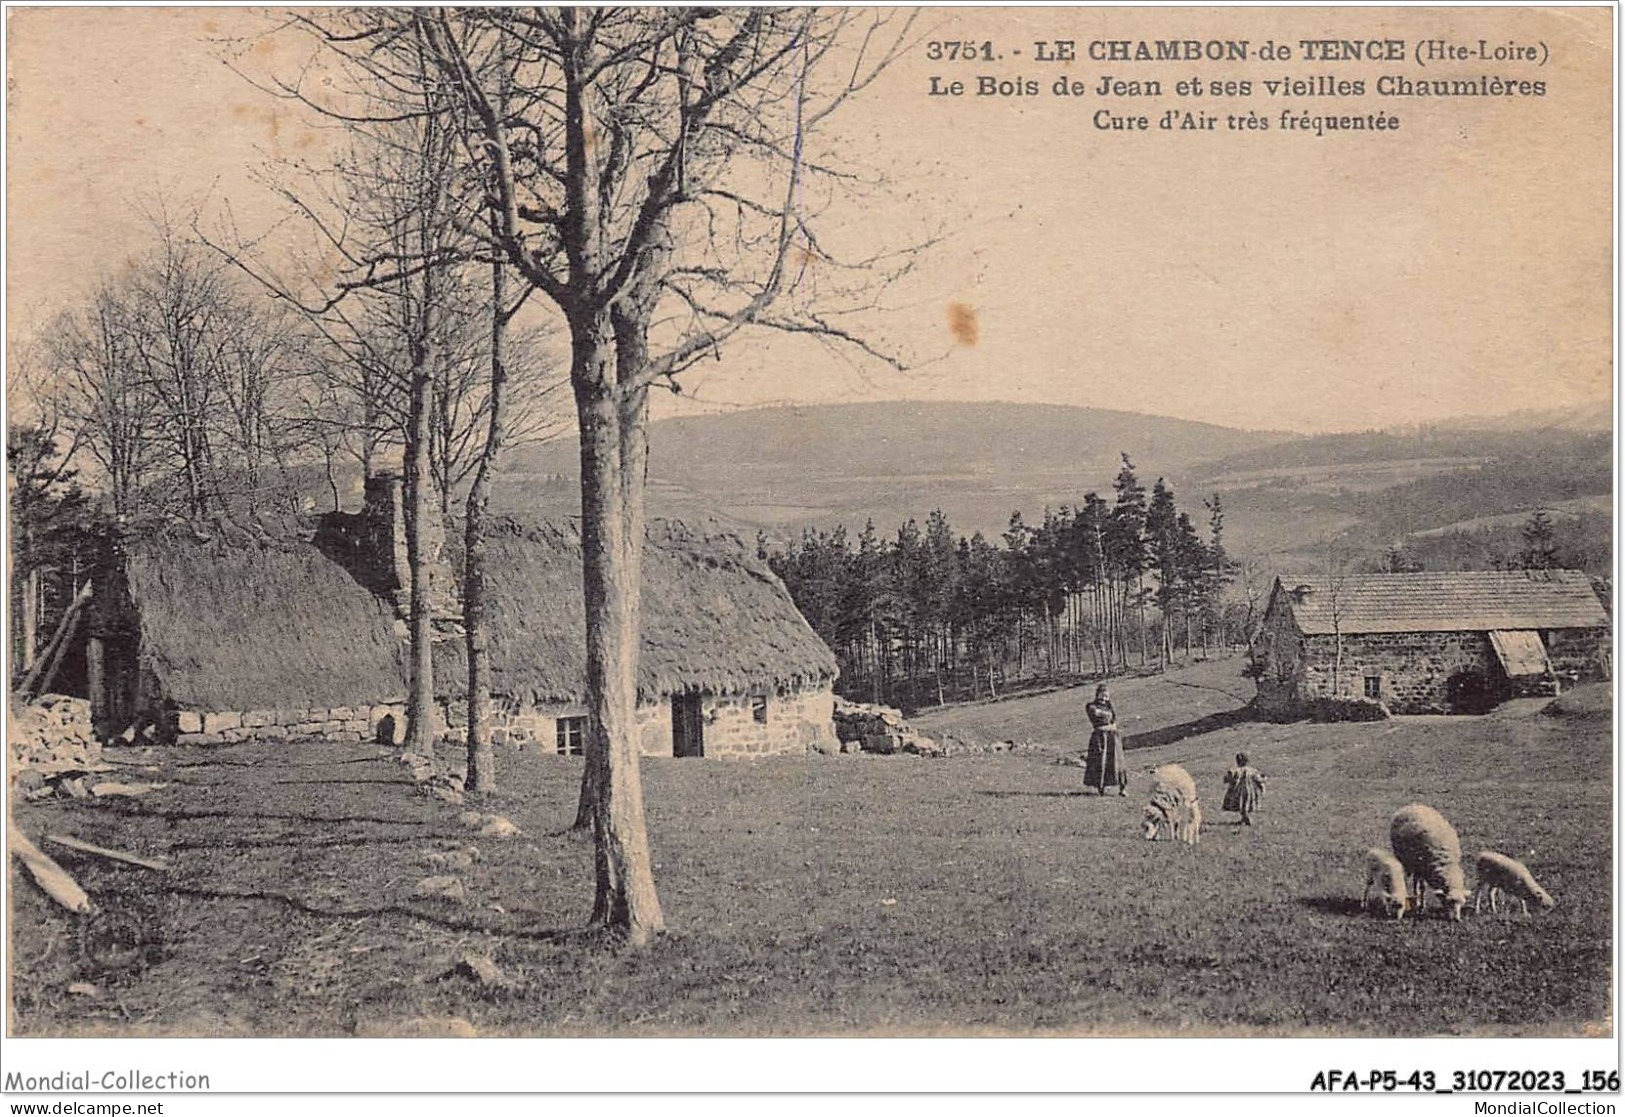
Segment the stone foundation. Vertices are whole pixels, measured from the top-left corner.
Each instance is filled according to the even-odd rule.
[[[702,696],[703,756],[729,758],[808,753],[815,744],[835,742],[832,689],[826,688],[787,694]],[[371,706],[233,711],[175,711],[167,732],[178,744],[210,745],[316,736],[342,741],[368,740],[396,746],[403,741],[406,721],[404,703]],[[584,705],[536,707],[505,704],[500,698],[493,701],[492,744],[557,754],[559,720],[588,715]],[[674,755],[672,709],[669,699],[637,709],[639,751],[646,756]],[[437,703],[437,736],[460,735],[466,723],[463,703]],[[758,705],[765,701],[765,720],[757,721]]]
[[[177,744],[215,745],[260,740],[267,741],[319,736],[342,741],[370,740],[389,745],[399,744],[404,738],[405,705],[390,705],[219,711],[178,710],[174,712],[167,728]]]
[[[728,758],[807,753],[816,742],[835,742],[833,719],[834,694],[830,688],[764,696],[703,694],[702,699],[702,744],[704,757]],[[562,719],[588,716],[584,705],[503,708],[499,702],[493,713],[492,743],[558,753],[558,722]],[[674,756],[673,714],[669,697],[657,703],[640,705],[637,711],[637,731],[640,755],[667,757]],[[757,704],[765,699],[765,721],[756,721]],[[460,709],[449,719],[454,726],[462,721]]]

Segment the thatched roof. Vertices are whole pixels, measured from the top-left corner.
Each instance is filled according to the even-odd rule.
[[[362,584],[343,550],[303,538],[202,537],[184,530],[171,530],[127,542],[129,592],[139,620],[141,658],[171,700],[188,709],[306,708],[399,700],[404,694],[406,648],[391,607]],[[782,583],[735,536],[697,532],[677,522],[652,523],[644,558],[643,642],[638,689],[645,698],[689,690],[730,693],[828,682],[837,674],[834,657],[797,611]],[[570,702],[585,694],[584,631],[578,530],[571,522],[526,525],[507,518],[493,519],[488,547],[488,600],[493,693],[536,703]],[[467,682],[461,636],[435,643],[437,693],[460,700]]]
[[[671,520],[651,523],[644,554],[639,692],[645,698],[690,690],[739,694],[763,687],[791,688],[831,681],[838,671],[833,654],[802,617],[780,580],[732,534],[701,532]],[[493,692],[541,704],[579,699],[585,688],[585,622],[582,601],[579,531],[573,521],[528,525],[502,517],[490,526],[488,550]],[[465,686],[463,646],[436,645],[438,690],[460,694]]]
[[[241,533],[198,534],[179,528],[134,537],[125,543],[127,586],[138,618],[140,664],[154,675],[165,695],[182,708],[217,710],[320,707],[398,700],[405,696],[404,658],[391,609],[306,540],[254,538]]]

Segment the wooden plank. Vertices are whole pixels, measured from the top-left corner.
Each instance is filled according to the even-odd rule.
[[[45,841],[81,852],[162,872],[169,872],[170,866],[167,861],[146,859],[127,853],[106,848],[65,835],[47,835]]]
[[[87,893],[52,859],[37,849],[15,825],[8,825],[8,844],[11,854],[19,860],[46,894],[66,909],[77,914],[87,914],[91,909],[91,903]]]
[[[16,689],[26,701],[42,693],[42,688],[52,680],[71,632],[76,627],[84,606],[91,599],[93,583],[87,582],[75,597],[60,620],[56,631],[44,652]]]

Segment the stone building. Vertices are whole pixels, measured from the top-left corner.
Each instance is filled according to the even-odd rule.
[[[1251,653],[1261,710],[1287,715],[1304,711],[1318,698],[1348,698],[1378,701],[1393,713],[1478,712],[1507,697],[1522,694],[1553,694],[1568,681],[1609,677],[1611,662],[1610,621],[1587,576],[1577,571],[1487,571],[1349,575],[1280,575],[1274,584]]]
[[[295,531],[217,525],[202,531],[172,524],[127,533],[97,581],[85,655],[87,688],[98,724],[112,734],[132,725],[187,744],[311,736],[398,739],[403,729],[407,655],[405,549],[398,481],[385,476],[369,482],[363,513],[328,515]],[[731,757],[805,752],[817,741],[831,741],[835,658],[800,615],[780,580],[736,538],[659,520],[650,524],[643,563],[643,641],[638,682],[641,749],[647,755]],[[527,524],[493,516],[486,556],[495,741],[574,755],[582,750],[586,731],[584,630],[579,535],[573,522]],[[435,674],[442,730],[455,732],[465,712],[465,645],[456,591],[460,532],[435,533]]]

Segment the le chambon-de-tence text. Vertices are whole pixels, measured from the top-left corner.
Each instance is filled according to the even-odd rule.
[[[1016,101],[1040,98],[1065,99],[1084,106],[1097,130],[1120,131],[1394,131],[1401,125],[1396,110],[1409,103],[1433,99],[1501,99],[1546,97],[1548,83],[1536,74],[1550,59],[1545,42],[1458,38],[1245,40],[1241,39],[1053,39],[1006,43],[991,39],[931,40],[921,46],[934,71],[926,77],[929,98]]]

